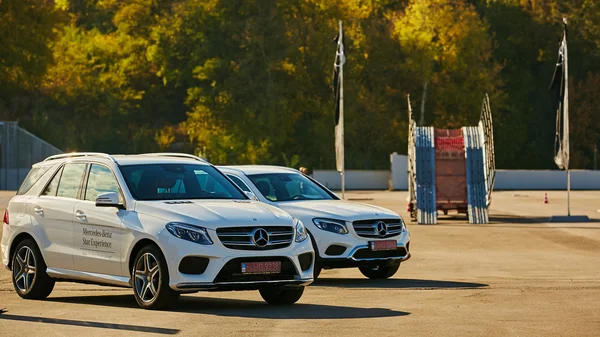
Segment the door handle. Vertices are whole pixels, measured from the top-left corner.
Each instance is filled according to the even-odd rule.
[[[76,210],[75,216],[79,219],[83,221],[85,221],[87,219],[85,213],[81,212],[83,211],[78,210],[77,212]]]
[[[34,213],[35,213],[41,216],[42,215],[44,214],[43,208],[42,208],[39,206],[35,206],[33,209]]]

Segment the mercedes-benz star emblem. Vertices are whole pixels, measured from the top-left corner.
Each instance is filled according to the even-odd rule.
[[[387,235],[388,230],[387,225],[385,222],[381,221],[377,223],[377,227],[376,230],[378,235],[382,237]]]
[[[265,229],[261,228],[259,228],[253,231],[252,240],[255,246],[260,247],[264,247],[268,245],[269,241],[269,237],[268,233]]]

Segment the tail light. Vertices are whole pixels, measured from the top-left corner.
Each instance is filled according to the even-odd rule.
[[[4,215],[3,222],[8,225],[9,223],[9,218],[8,207],[5,211]]]

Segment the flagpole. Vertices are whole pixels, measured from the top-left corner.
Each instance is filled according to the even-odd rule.
[[[568,216],[571,216],[570,207],[570,193],[571,187],[570,189],[571,183],[570,184],[571,180],[570,171],[571,170],[567,169],[567,178],[568,196]]]
[[[555,143],[560,145],[558,151],[555,150],[555,161],[560,169],[565,169],[567,174],[567,216],[553,216],[549,222],[585,222],[589,221],[588,216],[572,216],[570,206],[571,179],[569,163],[570,151],[569,119],[568,70],[568,56],[567,37],[568,33],[567,26],[567,19],[563,18],[564,29],[563,36],[559,49],[559,55],[558,60],[550,89],[555,92],[553,97],[559,100],[554,104],[557,108],[557,122],[556,139],[560,141]],[[562,140],[561,137],[560,122],[562,117]]]
[[[567,21],[566,16],[563,20],[565,33],[564,40],[565,47],[564,48],[564,82],[565,86],[564,93],[564,117],[563,128],[564,126],[563,135],[564,135],[563,142],[563,148],[567,156],[566,164],[567,178],[568,200],[568,216],[571,216],[570,207],[570,202],[571,180],[569,162],[570,158],[570,145],[569,122],[569,114],[568,75],[568,59],[567,36]]]
[[[341,62],[340,67],[339,73],[340,89],[339,101],[341,136],[342,148],[344,148],[344,117],[343,113],[344,109],[343,98],[343,66],[344,62]],[[342,191],[342,199],[345,199],[345,152],[342,158],[341,185]],[[339,41],[343,41],[343,35],[342,22],[340,19],[339,24]]]

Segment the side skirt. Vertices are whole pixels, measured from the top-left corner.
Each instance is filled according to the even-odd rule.
[[[66,281],[110,286],[125,287],[130,288],[130,278],[126,277],[111,275],[79,271],[57,268],[47,268],[46,272],[50,277],[54,278],[58,281]]]

